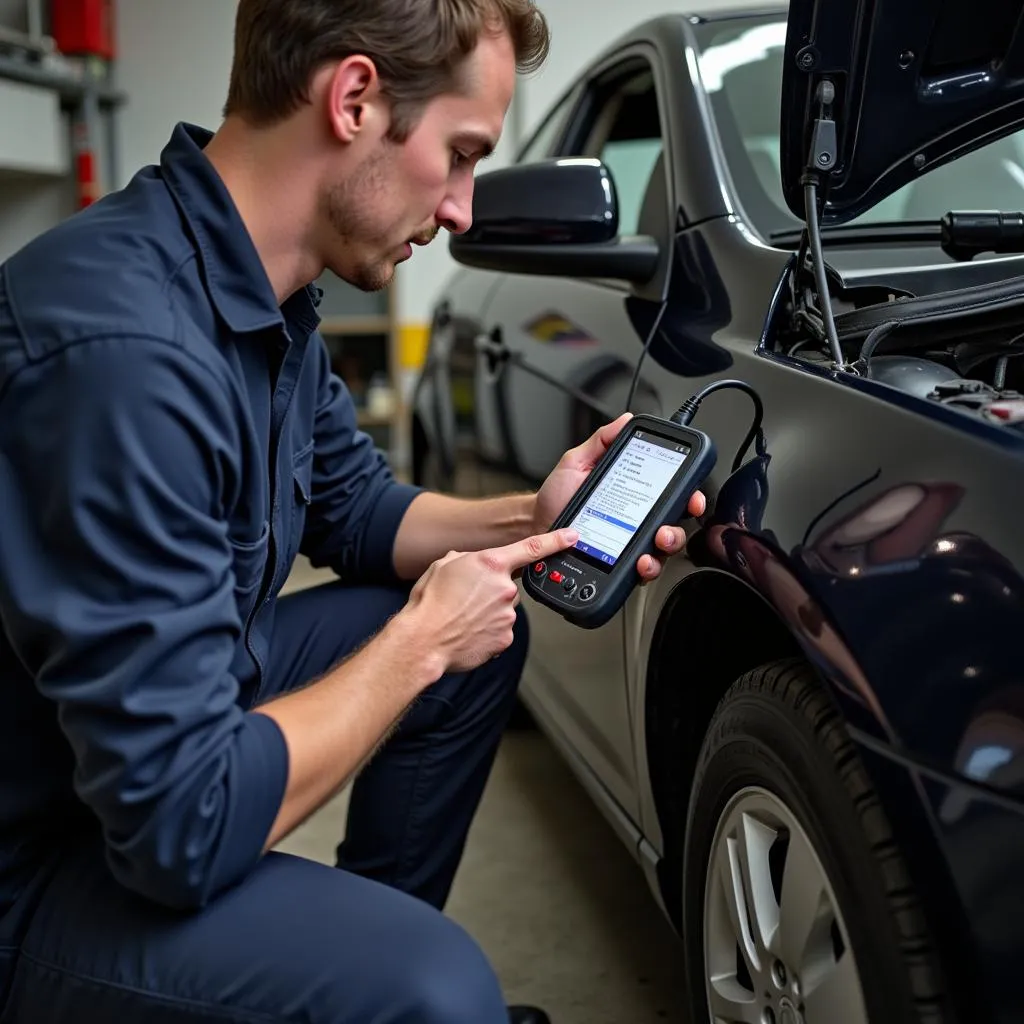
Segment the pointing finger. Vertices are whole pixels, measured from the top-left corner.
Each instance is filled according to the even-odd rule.
[[[578,539],[579,535],[576,530],[564,529],[533,536],[503,547],[493,549],[487,554],[505,571],[512,571],[551,556],[574,545]]]

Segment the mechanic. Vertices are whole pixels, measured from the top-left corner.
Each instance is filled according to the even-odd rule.
[[[547,25],[530,0],[240,0],[226,115],[216,134],[179,124],[155,167],[24,247],[0,268],[0,610],[0,1015],[7,1024],[304,1020],[313,1024],[490,1024],[547,1020],[541,1010],[506,1006],[494,972],[477,945],[442,911],[515,694],[528,642],[515,579],[520,568],[574,542],[546,529],[628,417],[613,422],[565,456],[538,493],[470,502],[399,484],[363,433],[317,331],[318,278],[326,269],[365,291],[386,287],[413,243],[470,227],[474,167],[497,144],[518,71],[540,66],[548,49]],[[334,868],[276,852],[272,848],[354,778],[348,826]],[[277,600],[299,549],[339,580]],[[658,542],[665,555],[639,560],[636,570],[649,581],[685,542],[681,528],[664,528]]]

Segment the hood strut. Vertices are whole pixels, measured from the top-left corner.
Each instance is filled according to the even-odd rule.
[[[823,205],[828,180],[828,176],[837,159],[837,140],[836,125],[831,113],[836,93],[833,83],[826,79],[819,83],[816,93],[818,115],[815,120],[808,160],[801,182],[804,190],[806,217],[805,238],[810,245],[813,267],[827,336],[835,369],[844,369],[844,360],[836,329],[828,286],[819,219],[819,197]]]

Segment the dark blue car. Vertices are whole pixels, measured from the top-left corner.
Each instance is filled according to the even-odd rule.
[[[1021,0],[793,0],[789,10],[667,16],[637,27],[578,76],[512,166],[478,178],[473,230],[451,243],[461,268],[436,304],[428,361],[415,394],[414,461],[420,481],[474,495],[538,485],[565,450],[626,409],[666,416],[711,381],[733,379],[751,385],[764,408],[736,389],[706,397],[692,423],[715,438],[720,460],[706,487],[709,513],[687,524],[690,549],[601,629],[584,630],[531,603],[532,649],[521,696],[628,846],[685,943],[691,1023],[1022,1022],[1024,1014],[1024,647],[1024,131],[1024,21]]]

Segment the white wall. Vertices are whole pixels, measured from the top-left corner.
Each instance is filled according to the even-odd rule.
[[[143,166],[156,162],[178,121],[188,121],[214,130],[219,124],[229,81],[236,0],[121,0],[118,6],[118,84],[130,99],[120,113],[121,173],[122,183]]]
[[[22,176],[2,174],[0,178],[0,263],[5,260],[45,230],[74,213],[76,199],[74,182],[70,175],[59,180],[36,175]]]

